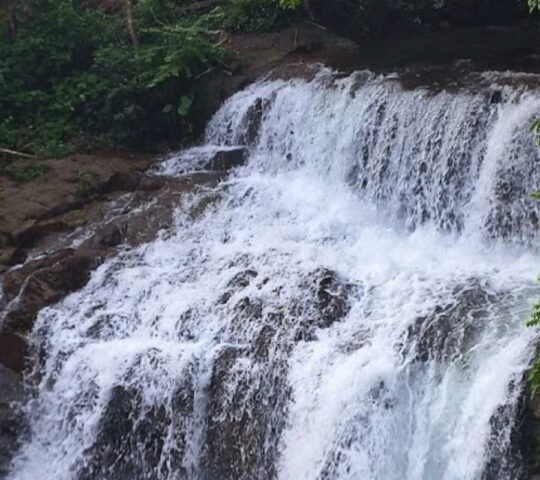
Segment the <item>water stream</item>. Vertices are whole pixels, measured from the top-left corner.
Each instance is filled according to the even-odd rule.
[[[518,427],[524,372],[530,360],[537,333],[523,325],[537,291],[534,280],[540,268],[537,251],[539,207],[527,194],[540,185],[539,154],[527,128],[540,109],[540,94],[503,85],[453,92],[402,89],[396,81],[361,72],[342,78],[323,70],[312,80],[277,80],[257,83],[229,99],[208,125],[205,145],[169,158],[157,174],[180,175],[199,168],[217,147],[248,146],[247,164],[234,170],[218,191],[187,195],[176,211],[174,228],[142,247],[124,251],[97,269],[86,287],[40,312],[33,335],[35,351],[45,359],[38,372],[40,383],[26,408],[29,433],[13,464],[10,480],[125,479],[441,480],[520,479],[524,474]],[[192,213],[208,193],[214,198],[198,216]]]

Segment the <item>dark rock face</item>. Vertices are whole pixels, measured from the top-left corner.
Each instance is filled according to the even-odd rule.
[[[256,142],[264,114],[270,106],[271,102],[266,99],[259,98],[252,106],[250,106],[247,112],[247,127],[241,141],[247,145],[252,145]]]
[[[3,276],[3,315],[0,332],[0,478],[5,471],[16,448],[22,425],[18,410],[12,406],[12,401],[22,399],[21,375],[29,365],[27,339],[39,310],[58,301],[86,284],[93,270],[108,257],[115,254],[119,247],[133,247],[154,239],[160,230],[172,226],[174,210],[182,196],[200,187],[216,186],[222,177],[222,173],[200,173],[180,179],[144,176],[137,173],[122,173],[111,177],[102,187],[97,199],[50,212],[21,233],[17,257],[24,265],[8,270]],[[186,381],[178,385],[169,405],[146,405],[139,387],[118,385],[113,389],[105,414],[101,420],[97,439],[88,456],[93,460],[79,472],[79,478],[89,480],[95,478],[131,480],[156,478],[156,469],[188,473],[183,463],[188,427],[187,423],[193,410],[193,390],[188,376]],[[220,198],[218,193],[214,192],[202,197],[201,204],[194,206],[193,216],[199,215],[213,202]],[[174,444],[167,453],[170,462],[160,463],[167,432],[175,431]],[[87,228],[85,238],[76,248],[68,247],[71,242],[69,234],[79,228]],[[232,156],[221,160],[220,169],[241,159]],[[32,361],[40,362],[40,352],[36,351]]]
[[[21,377],[12,371],[0,365],[0,468],[0,478],[3,478],[8,472],[9,463],[11,458],[18,446],[19,435],[22,428],[22,417],[15,405],[23,400],[23,390]]]
[[[518,440],[515,444],[520,448],[527,472],[532,479],[535,480],[540,477],[540,457],[538,454],[538,440],[540,436],[540,396],[537,392],[533,397],[529,388],[524,388],[522,401],[520,406],[521,410],[518,416]]]
[[[287,391],[284,380],[285,374],[284,366],[276,362],[262,362],[255,360],[240,350],[231,347],[223,349],[216,359],[209,389],[209,408],[207,414],[208,422],[206,438],[202,459],[202,468],[206,478],[236,479],[265,478],[273,478],[275,474],[275,461],[277,453],[277,443],[281,429]]]
[[[315,277],[315,282],[317,285],[317,309],[319,313],[318,327],[323,328],[328,328],[335,322],[344,317],[348,312],[350,308],[348,300],[348,295],[353,286],[345,284],[334,272],[328,270],[321,270]]]
[[[521,402],[516,406],[503,405],[499,407],[497,411],[490,421],[491,433],[487,449],[488,453],[488,459],[482,476],[482,480],[489,480],[497,478],[512,478],[523,479],[527,478],[527,474],[523,459],[523,453],[527,451],[527,447],[524,444],[524,433],[520,423],[525,418],[526,410],[525,394],[521,394]],[[511,440],[509,444],[505,440],[504,436],[509,436]],[[513,385],[512,388],[520,388],[520,386]]]
[[[237,148],[218,151],[203,169],[214,171],[223,171],[225,172],[237,167],[244,165],[247,159],[247,149],[241,147]]]
[[[25,368],[25,362],[27,354],[27,344],[24,336],[15,332],[11,332],[4,327],[0,333],[0,365],[5,367],[15,372],[23,372]]]
[[[90,273],[103,259],[103,251],[82,250],[77,252],[73,250],[63,250],[50,257],[30,262],[20,269],[7,273],[5,277],[5,290],[8,301],[12,300],[6,311],[4,327],[21,334],[27,333],[31,330],[35,317],[40,309],[59,300],[69,293],[78,290],[88,281]]]
[[[106,410],[100,421],[99,431],[95,442],[88,452],[89,461],[78,474],[79,480],[91,480],[97,478],[121,480],[148,480],[173,472],[183,478],[187,475],[186,467],[182,462],[185,452],[189,418],[193,409],[193,391],[190,385],[186,384],[178,389],[170,403],[146,405],[143,399],[142,391],[136,387],[117,386],[113,388]],[[173,442],[173,455],[168,451],[169,461],[161,462],[164,448],[172,449],[170,445],[165,446],[165,442]],[[171,436],[167,435],[170,431],[175,433]]]
[[[360,37],[367,31],[372,35],[387,35],[395,31],[418,28],[426,25],[444,29],[456,25],[507,25],[520,20],[527,15],[527,7],[526,2],[518,2],[499,0],[446,0],[439,5],[435,2],[396,2],[389,0],[383,0],[376,2],[370,2],[363,0],[343,1],[313,0],[310,4],[314,15],[318,21],[342,33],[355,34]]]
[[[57,302],[70,293],[82,288],[89,280],[91,272],[108,257],[115,254],[119,246],[136,246],[154,239],[160,230],[171,227],[174,210],[181,196],[192,191],[202,185],[216,185],[221,178],[221,174],[199,174],[181,179],[170,179],[162,177],[145,177],[137,173],[123,173],[112,176],[102,188],[104,192],[136,190],[129,197],[121,197],[123,207],[108,219],[103,219],[104,213],[92,204],[62,213],[57,217],[48,217],[21,233],[21,244],[16,252],[19,259],[24,261],[27,253],[33,252],[28,246],[33,245],[39,253],[41,248],[47,252],[4,274],[3,283],[4,320],[0,330],[0,363],[18,372],[24,370],[26,351],[26,335],[31,331],[36,316],[41,308]],[[88,225],[90,235],[76,248],[63,248],[61,238],[56,233],[63,234]],[[197,208],[199,215],[213,201],[220,197],[214,194]],[[239,157],[232,155],[227,162],[239,161]]]
[[[279,309],[269,309],[259,299],[241,295],[246,288],[266,284],[257,272],[248,269],[240,272],[231,279],[220,302],[232,304],[234,315],[232,322],[235,328],[251,332],[252,342],[244,347],[224,347],[215,358],[208,394],[207,429],[201,464],[205,478],[230,480],[275,477],[278,444],[286,416],[286,406],[290,398],[290,388],[287,383],[287,358],[297,342],[314,340],[317,330],[327,328],[344,317],[349,311],[349,297],[353,290],[337,273],[323,268],[300,280],[303,294],[301,298],[290,299]]]
[[[494,304],[498,300],[481,285],[474,282],[468,286],[455,288],[453,294],[455,298],[454,302],[436,307],[430,316],[418,319],[414,325],[409,328],[407,338],[403,341],[407,353],[410,349],[414,349],[415,358],[423,363],[432,360],[449,361],[459,356],[475,343],[477,331],[481,331],[482,323],[486,318],[490,304]]]
[[[66,295],[80,288],[88,281],[90,273],[104,258],[103,252],[84,250],[76,252],[72,250],[62,250],[51,256],[29,262],[19,269],[12,270],[4,276],[4,290],[5,300],[9,302],[4,312],[4,318],[0,334],[0,363],[18,372],[22,372],[25,366],[26,346],[25,335],[29,333],[39,310],[44,307],[58,301]]]

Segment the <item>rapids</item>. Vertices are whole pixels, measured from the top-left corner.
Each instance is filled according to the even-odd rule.
[[[219,188],[217,201],[205,202],[204,194],[187,196],[177,209],[174,228],[142,247],[124,251],[98,268],[85,288],[40,312],[33,335],[35,357],[43,359],[32,373],[34,395],[25,407],[29,432],[12,465],[10,480],[127,479],[439,480],[520,479],[525,474],[519,439],[523,376],[532,355],[538,332],[523,326],[538,290],[533,280],[540,269],[537,249],[539,208],[527,195],[540,185],[539,154],[527,128],[540,109],[540,93],[493,83],[487,76],[484,88],[454,91],[404,90],[395,79],[359,72],[343,78],[323,69],[312,79],[260,81],[229,99],[208,125],[204,145],[168,158],[154,174],[180,175],[199,169],[216,150],[240,145],[249,147],[248,162],[234,170]]]

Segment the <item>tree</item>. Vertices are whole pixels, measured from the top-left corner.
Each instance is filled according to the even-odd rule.
[[[132,0],[124,0],[124,6],[128,30],[130,35],[131,41],[134,47],[139,47],[139,41],[137,33],[136,28],[133,10],[133,5]]]

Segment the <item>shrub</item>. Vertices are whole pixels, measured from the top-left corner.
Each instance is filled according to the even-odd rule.
[[[98,8],[78,6],[71,0],[34,0],[31,12],[17,11],[19,20],[15,39],[4,32],[0,37],[0,108],[3,114],[0,124],[0,146],[47,156],[67,153],[86,144],[139,146],[164,138],[181,139],[190,133],[189,110],[196,97],[195,80],[200,73],[222,61],[223,53],[214,40],[215,34],[209,27],[209,17],[183,18],[177,6],[165,0],[141,0],[135,5],[140,43],[138,47],[131,43],[122,11],[110,13]]]
[[[290,9],[296,7],[295,1],[285,0],[275,1],[277,0],[231,0],[222,11],[223,27],[227,30],[234,32],[262,32],[275,30],[283,27],[291,20]]]

